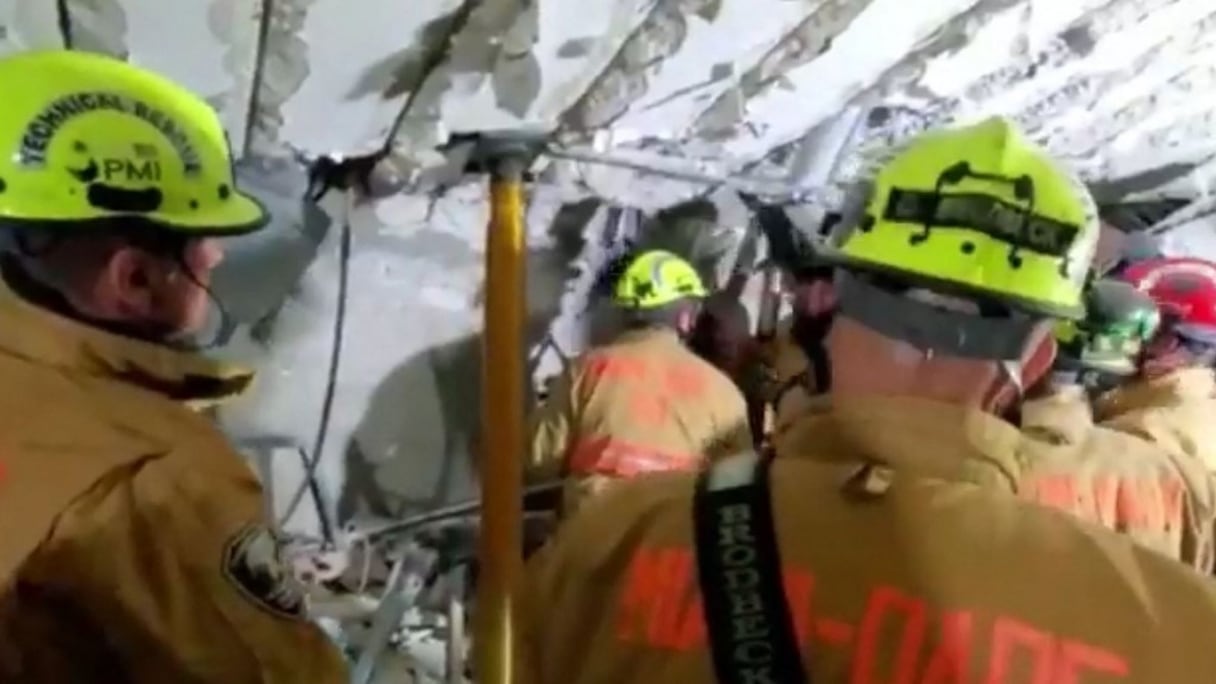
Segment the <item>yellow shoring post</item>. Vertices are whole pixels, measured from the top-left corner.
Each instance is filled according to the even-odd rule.
[[[482,358],[483,387],[482,406],[484,445],[480,472],[482,504],[480,548],[480,572],[475,613],[474,661],[478,684],[512,684],[512,621],[514,589],[522,568],[522,453],[524,448],[525,352],[524,348],[526,253],[522,177],[527,161],[520,155],[507,153],[490,161],[491,215],[487,233],[485,317]]]

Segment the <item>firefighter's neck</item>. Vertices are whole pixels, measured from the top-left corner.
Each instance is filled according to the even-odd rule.
[[[927,400],[996,413],[1003,413],[1009,402],[1009,397],[1016,394],[1005,389],[1004,384],[1011,384],[996,362],[951,357],[916,348],[906,343],[888,338],[848,318],[839,317],[826,338],[833,372],[832,396],[844,398],[863,398],[867,396],[906,397]]]

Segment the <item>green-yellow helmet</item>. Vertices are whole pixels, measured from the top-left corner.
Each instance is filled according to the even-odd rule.
[[[235,188],[231,154],[225,132],[213,108],[190,91],[159,75],[106,56],[74,51],[26,52],[0,59],[0,145],[6,151],[0,155],[0,225],[82,230],[130,219],[190,235],[225,235],[252,231],[267,224],[267,213],[259,202]]]
[[[675,254],[661,250],[652,250],[640,254],[631,261],[615,285],[614,302],[623,308],[643,310],[658,308],[686,298],[701,298],[707,294],[701,279],[691,264]]]
[[[1024,138],[1010,121],[993,117],[976,125],[928,133],[914,140],[879,171],[856,221],[841,222],[828,240],[824,255],[842,267],[884,273],[900,281],[993,299],[1035,314],[1077,319],[1085,316],[1082,293],[1100,232],[1099,221],[1092,197],[1078,180],[1040,148]]]

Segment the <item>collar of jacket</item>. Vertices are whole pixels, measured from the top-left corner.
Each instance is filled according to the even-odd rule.
[[[23,299],[6,285],[0,285],[0,352],[23,358],[32,362],[61,369],[68,373],[115,379],[151,390],[201,409],[237,396],[249,388],[255,375],[252,370],[215,361],[200,354],[106,332],[37,306]]]
[[[1216,397],[1216,374],[1209,368],[1184,368],[1151,380],[1139,380],[1109,392],[1094,401],[1095,416],[1101,422],[1126,413],[1140,410],[1173,405],[1185,400],[1208,399]]]
[[[624,343],[633,343],[647,341],[662,341],[683,346],[683,341],[677,332],[670,327],[650,326],[651,327],[635,328],[626,330],[619,335],[618,341]]]
[[[906,469],[947,480],[963,481],[1015,491],[1023,470],[1020,446],[1025,443],[1018,429],[1004,420],[981,411],[922,399],[895,397],[835,397],[805,416],[792,434],[782,438],[779,457],[804,455],[811,459],[842,462],[856,461],[858,456],[899,469]]]
[[[1024,401],[1021,407],[1021,425],[1023,434],[1055,445],[1082,444],[1094,426],[1094,418],[1088,395],[1083,386],[1076,384],[1061,384],[1053,387],[1046,395]]]

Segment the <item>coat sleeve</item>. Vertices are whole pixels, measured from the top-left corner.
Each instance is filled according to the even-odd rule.
[[[344,658],[327,636],[307,617],[304,591],[281,559],[279,541],[263,521],[263,497],[255,478],[175,470],[154,460],[110,474],[66,511],[38,559],[42,576],[102,630],[125,671],[124,681],[147,683],[180,682],[240,684],[274,684],[305,681],[326,684],[350,681]]]
[[[718,409],[717,430],[706,455],[710,463],[742,453],[754,451],[755,446],[749,420],[747,402],[740,390],[734,384],[724,377],[715,402]]]
[[[565,465],[575,418],[575,370],[571,368],[562,372],[555,381],[547,398],[537,408],[532,418],[531,435],[528,459],[525,469],[525,479],[529,484],[541,483],[556,480],[564,475]]]

